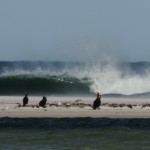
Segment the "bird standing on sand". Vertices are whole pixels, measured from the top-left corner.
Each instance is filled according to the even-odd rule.
[[[42,100],[39,102],[39,106],[44,108],[46,104],[47,100],[45,96],[44,96]]]
[[[101,96],[98,92],[97,94],[97,97],[95,101],[93,103],[93,109],[95,110],[100,107],[101,103]]]
[[[26,103],[27,105],[29,100],[28,97],[28,92],[26,92],[25,97],[23,99],[23,107],[25,107]]]

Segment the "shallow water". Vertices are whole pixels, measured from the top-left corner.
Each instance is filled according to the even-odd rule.
[[[28,129],[30,128],[23,129],[25,128],[5,127],[7,128],[1,128],[0,131],[0,149],[10,149],[21,150],[32,149],[43,150],[41,149],[50,150],[67,150],[65,149],[72,150],[92,150],[96,149],[107,150],[120,150],[120,149],[124,150],[128,149],[129,150],[145,149],[150,149],[150,141],[149,143],[150,135],[150,130],[148,129],[137,129],[121,127],[114,128],[116,127],[90,128],[86,129],[82,128],[65,129],[55,128],[43,128],[45,129],[39,128]]]
[[[128,149],[129,150],[150,150],[150,141],[149,143],[150,135],[150,129],[149,125],[150,121],[149,119],[106,119],[108,118],[100,119],[87,118],[63,119],[53,119],[49,118],[45,119],[18,119],[4,118],[0,120],[0,150],[11,150],[9,149],[18,150],[44,150],[95,150],[99,149],[104,150],[120,150],[120,149],[124,150]]]

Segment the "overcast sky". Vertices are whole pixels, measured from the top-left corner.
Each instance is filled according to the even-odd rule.
[[[0,0],[0,60],[46,60],[51,61],[55,60],[62,61],[87,61],[109,57],[113,57],[121,61],[150,61],[150,0]]]

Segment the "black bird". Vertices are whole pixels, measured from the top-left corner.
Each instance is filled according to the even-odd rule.
[[[101,96],[98,92],[97,94],[97,97],[95,101],[93,103],[93,109],[95,110],[100,107],[101,103]]]
[[[23,99],[23,107],[25,107],[26,103],[27,105],[29,100],[28,97],[28,92],[26,92],[25,97]]]
[[[40,106],[44,108],[46,104],[47,100],[46,97],[42,97],[44,98],[39,102],[39,106]]]

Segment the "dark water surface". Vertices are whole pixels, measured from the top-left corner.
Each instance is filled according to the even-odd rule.
[[[20,150],[32,149],[43,150],[41,149],[50,150],[94,150],[100,149],[103,150],[120,150],[120,149],[124,150],[128,149],[129,150],[150,150],[150,141],[149,143],[150,135],[150,119],[120,119],[98,118],[97,119],[91,118],[61,118],[63,119],[55,118],[43,118],[38,119],[34,118],[29,119],[29,118],[24,119],[12,118],[0,118],[0,149],[5,149],[5,150],[9,149]]]

